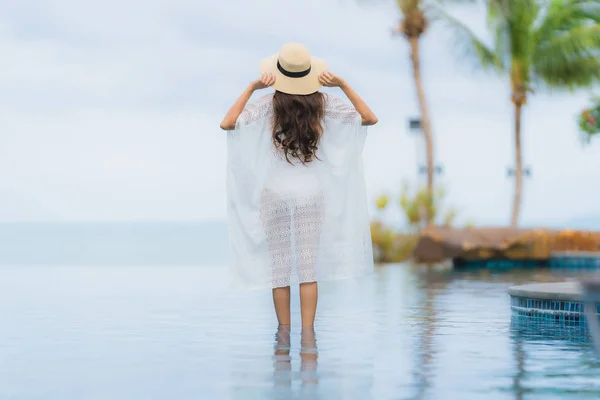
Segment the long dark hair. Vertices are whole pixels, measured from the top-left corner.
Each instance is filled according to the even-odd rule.
[[[274,144],[283,150],[286,160],[291,163],[290,157],[298,159],[304,164],[312,161],[318,148],[319,141],[323,130],[322,123],[325,110],[323,94],[318,92],[308,95],[292,95],[276,91],[273,98],[274,117],[272,123],[272,134]]]

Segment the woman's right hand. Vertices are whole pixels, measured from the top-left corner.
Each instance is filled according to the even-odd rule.
[[[257,80],[253,82],[252,82],[251,86],[253,90],[258,90],[267,88],[271,86],[275,83],[276,78],[274,74],[266,73],[265,73]]]
[[[321,73],[318,78],[320,83],[324,86],[329,87],[342,87],[346,84],[344,80],[341,78],[327,71],[322,73]]]

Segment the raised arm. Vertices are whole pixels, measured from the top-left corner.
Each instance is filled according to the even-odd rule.
[[[274,84],[275,82],[275,76],[271,74],[263,74],[261,78],[251,83],[238,98],[228,111],[220,125],[221,129],[226,130],[234,130],[236,125],[237,120],[254,91],[266,88]]]
[[[340,87],[340,88],[348,98],[362,118],[362,125],[373,125],[377,123],[378,119],[376,116],[363,100],[343,79],[329,72],[324,72],[319,77],[320,82],[325,86],[330,87]]]

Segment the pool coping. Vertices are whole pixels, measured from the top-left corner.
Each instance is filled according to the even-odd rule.
[[[573,250],[569,251],[553,251],[549,253],[549,258],[556,257],[561,257],[584,258],[600,258],[600,251],[588,251]]]
[[[569,301],[581,301],[583,292],[580,282],[568,281],[566,282],[541,283],[513,286],[508,288],[508,294],[513,297],[520,297],[544,300]]]

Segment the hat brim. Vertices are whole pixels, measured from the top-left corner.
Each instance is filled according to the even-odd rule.
[[[262,60],[260,64],[260,74],[269,73],[275,75],[276,81],[271,87],[276,90],[287,94],[308,95],[317,92],[322,86],[318,78],[321,73],[327,70],[327,64],[322,60],[315,57],[311,57],[311,70],[309,74],[300,78],[294,78],[283,75],[277,67],[278,55],[277,54]]]

